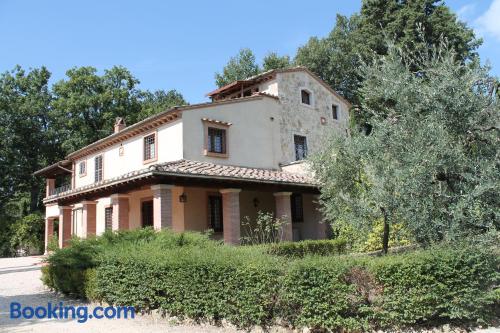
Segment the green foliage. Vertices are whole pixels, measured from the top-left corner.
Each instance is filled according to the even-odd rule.
[[[432,52],[432,47],[440,44],[441,38],[445,38],[455,53],[457,61],[466,62],[477,58],[476,48],[483,42],[475,38],[473,30],[458,20],[456,16],[442,0],[388,1],[379,0],[375,1],[364,0],[359,14],[355,13],[350,18],[337,14],[336,24],[328,36],[324,38],[312,37],[307,44],[298,49],[295,62],[300,65],[304,65],[317,74],[334,89],[355,104],[359,104],[361,95],[358,89],[362,85],[363,78],[357,70],[363,62],[370,62],[377,56],[386,55],[388,51],[386,39],[394,40],[397,46],[403,47],[411,51]],[[413,68],[414,72],[419,68]]]
[[[373,227],[370,233],[367,235],[366,240],[361,246],[361,250],[366,252],[373,251],[382,250],[383,225],[383,221],[380,219],[376,219],[374,223]],[[396,223],[392,225],[389,240],[389,247],[394,247],[410,245],[411,243],[411,235],[404,227],[401,223]]]
[[[398,223],[418,242],[425,244],[446,239],[458,239],[471,235],[498,230],[500,226],[499,205],[500,172],[498,161],[498,124],[500,117],[500,105],[494,94],[487,72],[476,63],[464,65],[456,62],[454,53],[442,45],[431,55],[410,53],[391,47],[387,56],[362,68],[365,78],[363,89],[363,111],[372,115],[370,122],[373,129],[369,135],[354,130],[349,137],[334,136],[325,146],[325,150],[314,159],[313,166],[322,187],[321,201],[326,215],[334,224],[347,221],[359,232],[370,232],[374,220],[383,219],[393,228]],[[412,67],[422,68],[421,72],[414,74]]]
[[[219,88],[234,81],[246,79],[259,73],[259,67],[256,62],[255,56],[250,49],[245,48],[240,50],[237,56],[231,58],[223,69],[222,73],[216,73],[215,76],[216,84]]]
[[[41,214],[31,214],[24,217],[11,225],[10,248],[30,254],[38,254],[43,253],[44,247],[44,241],[43,237],[45,226],[45,220]]]
[[[276,53],[274,52],[269,52],[263,59],[263,72],[276,69],[284,69],[292,66],[292,64],[289,56],[288,55],[280,56]]]
[[[319,330],[341,330],[392,329],[420,325],[483,323],[493,319],[499,291],[495,288],[500,281],[498,246],[492,248],[492,241],[461,243],[454,246],[442,246],[395,255],[380,257],[338,255],[339,243],[310,242],[293,249],[288,243],[274,244],[270,248],[286,249],[285,256],[267,255],[268,247],[258,246],[227,246],[208,240],[207,236],[195,233],[177,234],[172,232],[150,233],[146,230],[119,234],[111,234],[92,240],[72,243],[77,249],[62,249],[43,269],[43,283],[58,290],[77,290],[80,296],[117,305],[135,306],[137,311],[159,310],[172,315],[200,320],[207,319],[217,323],[225,319],[240,327],[249,328],[253,325],[269,325],[278,323],[295,327],[308,327]]]
[[[247,244],[251,245],[260,244],[275,243],[280,242],[283,238],[283,228],[285,224],[290,223],[286,220],[281,218],[275,218],[271,212],[264,212],[259,210],[255,221],[253,221],[246,215],[241,223],[242,232],[245,236],[241,237],[242,244]]]
[[[274,255],[293,258],[294,257],[303,257],[309,255],[314,255],[327,256],[346,253],[347,249],[346,248],[347,242],[343,239],[335,239],[333,240],[306,240],[298,242],[285,242],[269,245],[267,249],[267,253]]]

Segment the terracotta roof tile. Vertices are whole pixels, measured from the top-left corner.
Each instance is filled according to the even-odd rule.
[[[267,183],[281,183],[291,185],[299,185],[311,187],[316,187],[317,185],[313,178],[302,174],[298,174],[285,171],[274,170],[225,165],[183,159],[171,162],[155,164],[144,169],[138,170],[92,184],[70,190],[45,198],[46,201],[51,201],[55,199],[104,188],[124,181],[157,175],[162,175],[201,177],[212,177],[221,179],[249,181]]]

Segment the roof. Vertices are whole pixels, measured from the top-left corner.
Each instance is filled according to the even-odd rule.
[[[35,176],[55,176],[63,174],[67,174],[73,172],[70,170],[66,168],[71,168],[71,161],[67,160],[62,160],[39,170],[32,174]]]
[[[216,180],[233,181],[237,181],[245,183],[254,183],[280,185],[288,185],[316,189],[318,185],[313,178],[305,175],[276,170],[225,165],[182,159],[177,161],[155,164],[147,168],[132,172],[113,178],[57,194],[46,198],[43,202],[49,202],[68,197],[72,197],[101,190],[112,187],[124,182],[135,181],[145,178],[157,176],[169,176],[196,179],[206,179],[212,181]]]
[[[350,107],[353,105],[350,102],[337,92],[333,89],[320,78],[315,74],[305,67],[301,66],[294,67],[282,69],[277,69],[271,70],[255,75],[244,80],[240,80],[232,82],[209,93],[205,95],[211,97],[239,86],[246,84],[248,85],[257,83],[272,75],[279,73],[283,73],[292,72],[302,71],[307,73],[318,81],[322,85],[338,98],[345,103]]]

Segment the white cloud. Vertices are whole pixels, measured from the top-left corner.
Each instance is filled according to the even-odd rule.
[[[493,0],[493,1],[487,11],[474,21],[476,24],[480,33],[483,34],[487,33],[492,35],[500,41],[500,0]]]
[[[475,4],[467,4],[458,9],[458,10],[456,13],[460,21],[467,21],[474,12],[475,12],[476,6]]]

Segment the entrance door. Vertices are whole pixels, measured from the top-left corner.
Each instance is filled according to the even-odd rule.
[[[141,223],[143,228],[146,227],[150,226],[152,227],[154,223],[153,220],[153,200],[146,200],[148,201],[143,201],[141,207],[141,213],[142,219]]]

